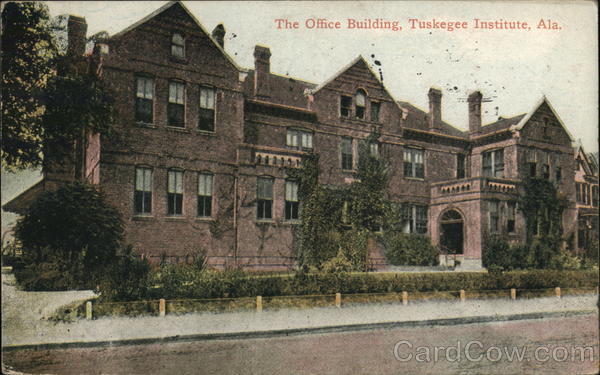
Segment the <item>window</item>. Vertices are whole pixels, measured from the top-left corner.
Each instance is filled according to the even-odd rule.
[[[378,157],[380,156],[379,151],[379,143],[375,142],[371,142],[370,144],[369,142],[369,152],[370,156],[374,157]]]
[[[560,182],[562,178],[562,172],[561,167],[555,167],[555,180],[556,182]]]
[[[153,123],[153,105],[154,83],[153,78],[143,77],[136,77],[136,89],[135,112],[135,120],[139,122],[148,123]]]
[[[515,231],[516,204],[515,202],[507,202],[507,232],[510,233],[514,233]]]
[[[457,164],[456,175],[457,179],[461,179],[466,177],[466,158],[464,154],[457,154],[456,157]]]
[[[371,107],[370,112],[370,120],[373,122],[379,122],[380,104],[379,102],[371,102],[370,107]]]
[[[353,170],[353,153],[352,138],[342,138],[341,145],[341,168],[344,170]]]
[[[286,145],[293,148],[311,150],[313,147],[313,135],[311,132],[293,129],[288,129],[286,139]]]
[[[484,152],[482,156],[483,158],[483,176],[488,177],[504,177],[504,172],[503,149],[499,149],[494,151]]]
[[[587,184],[582,184],[582,203],[589,205],[590,201],[589,200],[589,185]]]
[[[212,213],[212,195],[213,179],[213,175],[208,173],[200,173],[198,181],[198,188],[197,217],[211,217]]]
[[[598,207],[599,205],[599,189],[598,185],[593,185],[592,188],[592,204],[594,207]]]
[[[272,219],[273,188],[273,179],[271,178],[259,177],[257,181],[257,219]]]
[[[184,58],[185,56],[185,41],[184,37],[180,34],[178,33],[174,33],[171,40],[171,52],[172,56],[180,58]]]
[[[543,178],[548,179],[550,178],[550,166],[548,164],[544,164],[542,167],[542,174]]]
[[[182,215],[183,190],[183,172],[175,170],[168,171],[168,176],[167,213],[169,215]]]
[[[349,118],[351,114],[352,100],[352,98],[347,96],[341,96],[340,103],[340,116],[343,117]]]
[[[351,223],[352,205],[350,200],[346,199],[343,202],[341,217],[341,223],[345,225],[350,225]]]
[[[536,177],[537,173],[537,152],[531,149],[527,151],[527,164],[528,176],[534,178],[532,177]]]
[[[215,115],[215,90],[211,88],[201,87],[200,90],[199,116],[198,121],[198,129],[201,130],[213,132],[214,131]]]
[[[299,220],[299,212],[298,189],[298,183],[295,181],[286,181],[285,190],[285,220]]]
[[[169,101],[167,111],[168,109],[168,125],[178,127],[184,127],[184,114],[185,110],[184,99],[184,95],[185,87],[183,83],[179,82],[170,82],[169,87]]]
[[[499,201],[489,201],[488,204],[488,215],[489,223],[488,221],[489,228],[488,228],[490,233],[495,233],[499,232],[500,215],[499,214]]]
[[[578,203],[582,203],[583,202],[582,197],[582,192],[583,184],[579,183],[576,183],[576,200]]]
[[[402,231],[404,233],[412,233],[423,234],[427,233],[427,206],[414,204],[404,204],[402,207],[402,215],[401,213]]]
[[[365,119],[366,96],[366,95],[363,90],[358,90],[355,96],[355,115],[357,119]]]
[[[137,214],[147,214],[151,213],[152,201],[152,170],[149,168],[136,168],[135,182],[134,201],[134,212]]]
[[[407,177],[424,178],[424,150],[418,149],[412,149],[404,149],[404,176]]]

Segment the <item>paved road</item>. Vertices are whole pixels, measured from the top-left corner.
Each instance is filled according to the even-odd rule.
[[[598,372],[598,314],[591,314],[561,318],[447,326],[433,326],[321,334],[307,334],[285,337],[200,341],[130,346],[76,349],[34,350],[17,350],[4,353],[3,362],[15,369],[28,373],[65,374],[467,374],[594,374]],[[513,348],[518,351],[511,362],[508,358],[504,346],[512,353]],[[439,347],[458,347],[461,351],[456,362],[456,349],[443,349]],[[523,349],[525,354],[521,362],[516,358]],[[438,346],[438,360],[434,356]],[[588,351],[578,349],[591,346]]]

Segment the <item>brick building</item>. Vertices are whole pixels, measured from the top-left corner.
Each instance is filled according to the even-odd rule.
[[[217,267],[235,265],[251,269],[292,267],[295,229],[301,215],[296,183],[285,174],[288,167],[300,167],[301,156],[310,151],[320,154],[321,183],[341,187],[355,180],[359,142],[375,130],[381,135],[373,150],[392,162],[388,196],[403,207],[399,223],[406,232],[427,234],[443,253],[457,253],[463,267],[480,267],[482,242],[486,233],[499,233],[514,242],[525,238],[525,220],[515,203],[525,176],[542,176],[554,182],[569,203],[562,218],[565,237],[575,246],[582,246],[582,229],[594,216],[597,234],[598,174],[582,150],[573,149],[571,135],[550,104],[544,97],[527,113],[483,125],[481,113],[485,100],[478,90],[468,96],[469,131],[462,131],[443,121],[440,89],[430,88],[428,112],[393,98],[362,57],[356,58],[327,81],[311,83],[276,74],[270,70],[271,52],[267,46],[255,46],[253,70],[240,67],[224,52],[225,28],[220,24],[209,34],[183,5],[174,1],[95,46],[89,60],[116,94],[118,137],[107,140],[91,134],[77,144],[78,155],[68,172],[72,178],[82,178],[98,184],[120,210],[126,223],[127,239],[141,253],[155,259],[164,254],[180,262],[200,248],[208,250],[210,263]],[[4,206],[19,213],[34,194],[55,177],[53,170],[45,170],[45,180]],[[86,28],[79,23],[69,34],[71,44],[84,39]],[[379,249],[371,248],[371,259],[382,258]],[[584,182],[588,200],[577,202],[582,192]],[[80,57],[84,52],[74,47],[72,54]]]

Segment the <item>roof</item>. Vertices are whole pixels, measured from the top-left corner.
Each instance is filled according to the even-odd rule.
[[[507,118],[500,117],[497,121],[489,124],[483,125],[480,130],[479,134],[484,135],[492,133],[503,130],[509,130],[513,126],[517,125],[527,114],[521,114],[519,115]]]
[[[269,98],[263,100],[273,103],[294,107],[307,108],[307,99],[305,95],[305,90],[314,88],[318,85],[309,82],[300,80],[287,76],[278,75],[270,72],[269,77],[270,89]],[[249,70],[248,75],[245,81],[245,91],[248,97],[254,97],[254,70]]]
[[[164,5],[143,18],[110,37],[111,38],[117,38],[136,28],[157,16],[158,15],[175,6],[179,6],[195,23],[198,28],[206,35],[216,48],[218,48],[230,63],[239,71],[245,71],[245,69],[239,67],[237,63],[227,54],[223,48],[202,25],[196,17],[181,3],[177,1],[170,1]]]
[[[29,206],[39,195],[44,189],[45,181],[46,180],[42,179],[30,187],[26,190],[22,192],[14,198],[3,205],[2,209],[8,212],[22,214],[26,211]]]
[[[426,131],[430,131],[428,120],[428,113],[408,102],[402,101],[396,101],[405,114],[403,118],[402,126],[407,128]],[[456,128],[442,120],[437,120],[435,125],[437,130],[442,134],[463,138],[467,138],[467,133]]]

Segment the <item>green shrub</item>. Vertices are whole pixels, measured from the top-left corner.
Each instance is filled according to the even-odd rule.
[[[407,234],[395,232],[388,232],[383,237],[383,242],[385,250],[385,255],[388,262],[394,265],[432,266],[439,264],[439,252],[431,243],[429,238],[425,236],[417,234]]]
[[[323,264],[322,268],[323,272],[328,273],[337,273],[350,272],[353,268],[353,264],[348,259],[345,255],[341,247],[337,256],[329,260]]]

